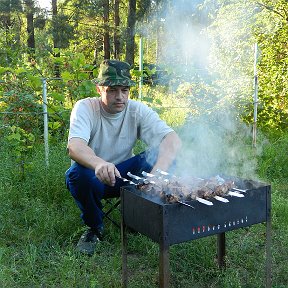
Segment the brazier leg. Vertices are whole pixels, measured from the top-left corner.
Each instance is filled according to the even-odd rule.
[[[272,271],[271,263],[272,259],[271,248],[272,241],[271,234],[271,191],[269,188],[267,195],[267,203],[268,203],[267,207],[267,211],[266,230],[266,288],[271,288],[272,286],[272,280],[271,269]]]
[[[224,268],[226,263],[225,262],[225,247],[226,243],[225,238],[225,233],[219,233],[221,234],[217,234],[217,256],[218,264],[219,268]]]
[[[160,242],[159,269],[159,287],[164,288],[168,288],[169,286],[170,275],[169,266],[169,245],[165,244],[167,243]]]

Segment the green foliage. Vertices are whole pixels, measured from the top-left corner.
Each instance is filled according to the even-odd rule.
[[[132,78],[133,77],[135,77],[137,82],[141,81],[140,80],[140,77],[142,77],[142,83],[145,84],[152,86],[158,86],[156,85],[163,86],[167,86],[169,83],[171,77],[171,73],[166,68],[162,68],[159,66],[154,64],[144,63],[143,64],[143,69],[144,70],[140,71],[138,66],[134,67],[131,71]]]
[[[0,87],[0,98],[1,102],[0,107],[0,112],[4,112],[4,116],[2,120],[4,124],[14,125],[31,132],[34,129],[33,133],[39,129],[41,129],[42,121],[41,117],[42,108],[38,92],[41,91],[41,82],[40,78],[35,76],[31,70],[22,68],[15,68],[17,69],[0,67],[0,76],[2,80],[2,84]]]
[[[172,32],[167,38],[160,31],[167,28],[158,18],[168,20],[169,16],[164,13],[166,1],[137,1],[137,16],[140,22],[137,28],[136,43],[137,47],[140,32],[143,37],[145,50],[145,61],[154,65],[163,55],[157,55],[159,59],[155,59],[156,46],[160,47],[163,39],[179,49],[175,59],[169,53],[169,48],[164,53],[173,66],[167,67],[168,79],[174,91],[179,91],[182,82],[189,82],[193,89],[192,102],[192,113],[199,113],[200,102],[207,103],[210,109],[214,103],[213,97],[221,98],[239,109],[242,119],[247,123],[251,124],[253,120],[253,46],[256,41],[261,51],[258,63],[258,71],[259,89],[258,126],[267,131],[276,130],[280,132],[287,128],[287,60],[287,32],[288,28],[285,13],[287,9],[287,1],[237,1],[206,1],[199,6],[188,1],[183,1],[177,5],[169,5],[169,12],[181,15],[181,21],[190,27],[203,26],[202,33],[209,37],[211,44],[208,69],[200,73],[196,61],[187,54],[189,47],[184,52]],[[72,105],[80,98],[98,96],[90,79],[95,76],[94,65],[99,63],[103,58],[103,31],[109,30],[111,36],[115,31],[120,38],[120,59],[124,59],[126,21],[128,2],[124,2],[120,7],[120,25],[115,27],[113,21],[108,22],[108,27],[103,26],[102,11],[102,3],[87,1],[72,1],[58,3],[58,15],[51,18],[44,17],[45,12],[35,9],[35,32],[36,46],[34,59],[27,61],[26,40],[27,36],[24,25],[21,1],[13,1],[10,6],[1,1],[0,12],[2,16],[0,31],[0,65],[14,69],[12,73],[18,81],[21,77],[27,81],[26,85],[38,95],[41,90],[41,77],[47,78],[55,76],[55,65],[59,67],[64,83],[50,84],[49,89],[51,104],[51,111],[55,111],[52,121],[62,122],[62,128],[67,118],[66,108]],[[145,67],[144,76],[150,81],[154,79],[159,71]],[[157,19],[148,13],[153,9],[159,14]],[[134,69],[132,72],[137,80],[141,74]],[[61,105],[65,107],[62,116]],[[112,20],[114,11],[110,10]],[[1,74],[10,74],[7,70]],[[204,24],[210,25],[207,30]],[[30,90],[29,94],[36,98],[33,94]],[[191,8],[194,12],[191,18]],[[28,94],[22,90],[19,93]],[[204,97],[198,97],[201,93]]]
[[[1,81],[0,92],[0,110],[3,114],[3,125],[9,124],[18,126],[28,132],[42,136],[43,131],[42,84],[42,78],[37,69],[24,67],[0,67],[0,77]],[[67,127],[68,129],[70,111],[72,106],[77,100],[87,97],[93,97],[98,95],[95,86],[91,81],[93,74],[94,66],[88,64],[83,54],[71,53],[67,53],[58,59],[58,63],[62,72],[62,80],[52,80],[46,79],[47,85],[47,90],[49,122],[49,133],[52,141],[59,137],[61,138],[66,137]]]
[[[212,61],[211,71],[216,71],[219,76],[214,82],[217,86],[220,94],[232,100],[242,113],[242,118],[248,123],[253,123],[253,83],[254,43],[258,44],[259,50],[258,63],[257,67],[258,73],[258,96],[259,100],[258,111],[258,126],[267,131],[275,130],[282,131],[287,129],[287,112],[287,54],[288,52],[286,43],[288,38],[287,33],[288,30],[287,19],[284,12],[288,10],[288,5],[287,1],[260,1],[256,3],[255,1],[223,1],[219,1],[219,8],[213,15],[214,19],[209,29],[209,34],[212,39],[212,52],[211,57]]]
[[[28,133],[23,129],[19,127],[13,126],[10,127],[10,132],[6,137],[8,144],[10,148],[11,149],[9,154],[13,157],[15,157],[16,168],[20,167],[20,179],[24,179],[26,170],[29,166],[27,162],[28,157],[32,150],[35,142],[35,137],[32,133]]]
[[[12,153],[16,155],[14,156],[20,157],[24,155],[22,154],[27,154],[27,152],[32,150],[35,140],[35,136],[31,133],[26,133],[26,131],[18,127],[14,126],[13,126],[11,127],[10,128],[11,132],[9,134],[6,138],[10,144],[12,149]]]
[[[151,6],[151,2],[154,2],[150,0],[140,0],[142,1],[138,1],[137,9],[137,13],[136,17],[138,21],[144,20],[143,19],[143,18],[149,11]]]
[[[209,85],[202,81],[198,81],[193,83],[186,82],[182,82],[178,87],[176,91],[176,95],[186,100],[190,109],[189,108],[189,113],[195,117],[200,116],[200,117],[204,115],[216,113],[216,111],[221,111],[224,109],[226,109],[229,104],[228,99],[224,99],[217,94],[217,89],[214,87]]]
[[[70,16],[59,13],[59,14],[53,16],[52,19],[52,26],[50,32],[52,35],[57,48],[68,48],[69,46],[70,41],[73,40],[74,36],[74,31],[73,27],[69,22],[69,17]]]
[[[66,53],[62,58],[62,67],[63,67],[61,75],[63,80],[66,85],[65,90],[65,95],[72,104],[76,101],[82,98],[89,97],[93,97],[97,95],[97,92],[95,86],[91,81],[92,78],[94,78],[94,66],[87,63],[85,56],[81,53]]]
[[[0,4],[0,8],[1,14],[8,14],[12,12],[18,11],[18,12],[22,10],[21,4],[21,0],[2,0]]]
[[[182,95],[173,94],[169,94],[169,90],[165,87],[161,86],[152,87],[145,85],[143,89],[143,97],[142,101],[149,106],[159,113],[160,117],[167,122],[168,125],[175,127],[183,125],[190,110],[189,106],[189,101]]]
[[[264,6],[258,4],[260,9],[259,16],[255,30],[257,40],[260,44],[261,53],[260,57],[259,70],[260,87],[259,91],[261,102],[259,117],[264,120],[261,124],[266,130],[271,129],[285,130],[288,126],[287,118],[288,114],[287,105],[288,96],[287,95],[288,85],[287,74],[288,64],[287,60],[288,54],[287,41],[288,35],[287,37],[288,26],[287,19],[283,12],[288,10],[288,5],[287,1],[277,1],[273,4],[265,1]],[[271,21],[273,21],[273,25],[271,25]]]

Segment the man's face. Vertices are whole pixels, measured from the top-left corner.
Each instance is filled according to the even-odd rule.
[[[102,105],[105,111],[111,114],[115,114],[120,112],[124,110],[127,104],[129,93],[129,87],[123,86],[101,86],[97,87],[99,94],[100,92]]]

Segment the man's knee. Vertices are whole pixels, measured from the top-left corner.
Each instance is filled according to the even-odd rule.
[[[74,163],[69,169],[66,173],[66,179],[69,179],[69,182],[72,183],[90,183],[96,180],[95,172],[91,169],[85,167],[77,163]]]

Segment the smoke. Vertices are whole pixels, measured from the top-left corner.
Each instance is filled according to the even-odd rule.
[[[255,156],[256,150],[253,150],[251,144],[251,133],[250,129],[238,120],[236,114],[230,111],[224,111],[217,114],[216,113],[191,119],[179,130],[179,134],[183,142],[183,146],[177,161],[177,169],[175,173],[180,176],[187,177],[187,176],[208,177],[219,175],[235,176],[252,179],[257,178],[255,172],[256,164]]]
[[[182,75],[184,71],[188,75],[196,69],[205,69],[208,64],[208,59],[210,43],[207,37],[203,32],[207,23],[206,16],[199,10],[199,6],[202,1],[196,0],[192,1],[184,0],[179,1],[168,1],[169,3],[163,10],[154,16],[158,22],[158,50],[157,61],[168,66],[173,67],[175,73],[179,72]]]
[[[213,86],[213,94],[207,95],[209,89],[204,90],[206,94],[203,98],[202,104],[198,102],[202,95],[193,95],[197,102],[199,114],[190,116],[182,127],[177,131],[183,141],[183,148],[178,160],[176,175],[183,176],[192,175],[202,177],[208,177],[219,173],[248,178],[256,178],[256,155],[261,149],[256,150],[252,148],[251,128],[241,122],[235,103],[235,98],[244,98],[244,94],[252,99],[253,91],[253,72],[249,75],[245,74],[249,65],[253,68],[253,49],[251,49],[251,42],[247,41],[246,45],[242,44],[244,36],[239,33],[244,33],[248,40],[250,32],[243,29],[243,23],[241,23],[241,17],[245,18],[246,24],[253,11],[254,7],[246,9],[244,1],[239,4],[239,10],[229,14],[231,18],[225,21],[225,17],[218,22],[218,26],[213,31],[213,37],[210,37],[208,28],[212,21],[207,15],[211,12],[215,14],[217,2],[210,1],[212,11],[203,5],[205,1],[175,0],[169,1],[168,5],[154,15],[159,24],[158,31],[158,63],[164,63],[172,68],[176,79],[180,79],[175,85],[188,81],[192,82],[200,78],[201,85]],[[212,56],[210,51],[216,47],[224,50],[230,56],[231,62],[227,63],[225,59],[215,52]],[[236,12],[238,17],[233,18]],[[205,105],[210,107],[205,109]]]

